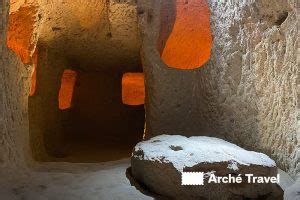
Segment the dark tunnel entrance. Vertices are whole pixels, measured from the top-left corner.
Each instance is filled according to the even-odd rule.
[[[70,110],[69,118],[66,125],[66,142],[70,144],[71,156],[78,159],[87,161],[94,160],[104,161],[118,159],[129,156],[134,145],[142,139],[144,126],[145,114],[143,105],[131,106],[123,104],[122,99],[122,73],[107,70],[102,72],[79,72],[77,78],[74,90],[73,101],[73,106]]]
[[[138,91],[144,91],[143,78],[138,80],[141,82],[137,85],[133,77],[124,75],[131,74],[142,74],[142,67],[122,68],[122,67],[94,69],[96,68],[75,67],[66,68],[66,62],[59,55],[40,52],[38,56],[36,71],[33,78],[29,101],[30,138],[34,156],[36,160],[43,161],[84,162],[100,162],[116,160],[129,157],[135,144],[143,139],[145,116],[143,101],[135,104],[130,104],[130,101],[135,102],[139,98],[144,98],[144,92],[143,94]]]

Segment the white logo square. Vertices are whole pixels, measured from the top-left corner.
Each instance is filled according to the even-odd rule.
[[[182,185],[204,185],[204,173],[202,172],[182,172]]]

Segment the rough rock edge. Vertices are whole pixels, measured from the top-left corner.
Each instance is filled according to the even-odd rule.
[[[275,167],[276,163],[267,156],[261,153],[247,151],[233,144],[221,139],[203,136],[188,137],[177,135],[161,135],[150,139],[150,140],[140,142],[136,145],[133,153],[133,157],[141,160],[156,161],[160,163],[170,163],[180,172],[182,172],[184,168],[192,167],[202,163],[209,163],[228,162],[228,168],[237,171],[239,165],[260,165],[266,167]]]

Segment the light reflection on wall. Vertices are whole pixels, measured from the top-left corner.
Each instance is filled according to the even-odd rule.
[[[140,105],[144,104],[145,94],[144,75],[143,73],[126,73],[123,75],[122,82],[122,100],[124,104],[129,105]]]
[[[76,81],[77,72],[69,69],[66,70],[64,70],[61,80],[61,86],[59,92],[59,109],[63,110],[71,107],[73,94],[74,88]]]

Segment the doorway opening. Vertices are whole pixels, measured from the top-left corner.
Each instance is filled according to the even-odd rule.
[[[141,66],[129,69],[118,67],[112,69],[106,68],[96,69],[96,67],[86,68],[81,66],[66,68],[66,63],[56,54],[50,55],[41,53],[38,58],[37,64],[34,71],[32,81],[32,87],[29,98],[29,115],[31,144],[35,159],[40,161],[87,162],[102,162],[116,160],[129,157],[134,146],[143,139],[145,118],[144,101],[145,92],[144,83],[144,79]]]

